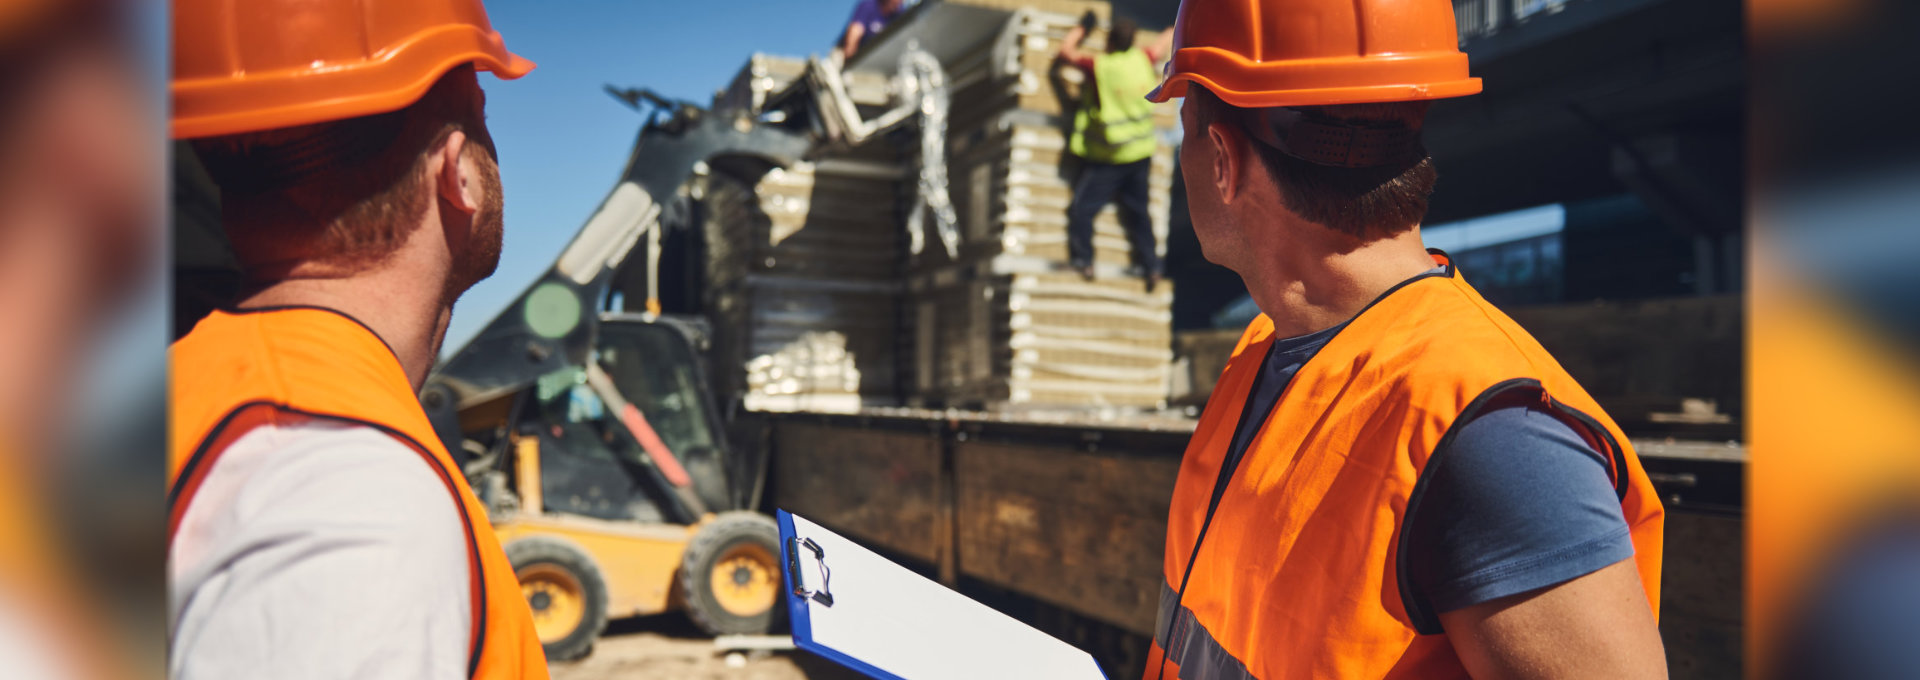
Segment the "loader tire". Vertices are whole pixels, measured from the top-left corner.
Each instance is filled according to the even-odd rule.
[[[735,511],[721,514],[697,532],[684,553],[679,585],[686,601],[689,615],[696,625],[712,635],[768,633],[772,628],[782,599],[777,526],[772,518],[755,512]]]
[[[533,614],[534,626],[549,661],[568,661],[587,656],[606,624],[608,592],[603,576],[592,558],[571,542],[549,536],[532,536],[515,541],[504,548]]]

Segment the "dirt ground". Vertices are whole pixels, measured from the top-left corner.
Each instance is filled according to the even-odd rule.
[[[591,654],[580,661],[551,664],[551,674],[554,680],[625,680],[648,679],[689,680],[852,680],[863,677],[799,650],[743,653],[745,664],[730,668],[724,654],[717,652],[711,638],[705,637],[682,615],[678,613],[611,622]]]

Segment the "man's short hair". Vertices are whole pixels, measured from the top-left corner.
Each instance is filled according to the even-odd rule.
[[[1112,22],[1107,39],[1107,50],[1111,53],[1125,52],[1133,46],[1138,28],[1137,23],[1129,18],[1121,17],[1115,17]]]
[[[417,102],[394,112],[287,128],[194,140],[194,148],[221,190],[227,235],[241,264],[300,260],[356,269],[373,266],[399,249],[425,214],[434,195],[432,180],[426,176],[425,153],[458,129],[491,154],[492,148],[481,117],[482,98],[473,67],[467,64],[444,74]]]
[[[1287,208],[1304,219],[1365,240],[1391,236],[1417,225],[1424,217],[1438,176],[1432,161],[1423,149],[1407,162],[1381,167],[1348,168],[1319,165],[1289,155],[1247,134],[1248,140],[1276,182]],[[1298,107],[1305,115],[1353,123],[1396,123],[1419,129],[1431,102],[1415,101],[1306,107]],[[1190,84],[1186,98],[1194,103],[1196,128],[1203,130],[1215,121],[1228,121],[1242,128],[1261,119],[1252,112],[1226,103],[1198,83]]]

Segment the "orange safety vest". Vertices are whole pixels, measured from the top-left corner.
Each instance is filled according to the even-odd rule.
[[[473,601],[468,677],[487,679],[547,679],[545,656],[519,583],[491,527],[485,510],[434,432],[395,354],[369,329],[339,312],[316,308],[277,308],[211,314],[171,348],[171,412],[168,537],[170,541],[201,483],[227,447],[256,426],[323,422],[354,424],[375,428],[412,447],[441,478],[463,518],[469,546],[469,572]]]
[[[1145,678],[1172,678],[1467,678],[1430,604],[1408,594],[1406,519],[1422,499],[1422,471],[1452,431],[1497,394],[1523,390],[1585,426],[1588,441],[1607,454],[1650,607],[1658,611],[1664,511],[1649,480],[1620,429],[1533,338],[1482,298],[1436,250],[1443,271],[1401,284],[1372,303],[1299,369],[1227,481],[1219,483],[1221,468],[1273,335],[1273,323],[1262,315],[1248,327],[1221,377],[1185,453],[1169,513],[1161,605]]]

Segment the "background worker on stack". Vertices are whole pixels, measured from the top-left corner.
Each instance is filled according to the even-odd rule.
[[[1138,26],[1130,19],[1116,17],[1108,33],[1105,52],[1093,55],[1080,49],[1082,41],[1098,20],[1090,10],[1063,40],[1060,57],[1086,73],[1083,100],[1076,112],[1068,149],[1083,162],[1068,211],[1069,264],[1089,281],[1094,277],[1093,220],[1108,203],[1118,203],[1120,220],[1132,246],[1133,260],[1152,291],[1163,273],[1148,211],[1151,157],[1156,147],[1153,120],[1153,104],[1144,98],[1160,77],[1155,65],[1165,57],[1173,31],[1163,32],[1155,44],[1142,49],[1133,44]]]
[[[866,41],[881,33],[900,14],[904,7],[904,0],[858,0],[855,8],[842,35],[841,41],[836,47],[836,52],[843,61],[857,54]]]
[[[221,190],[223,226],[247,283],[240,300],[202,320],[172,347],[169,495],[170,676],[177,678],[546,678],[545,660],[524,597],[481,506],[432,429],[415,396],[435,360],[456,298],[494,270],[502,244],[502,194],[475,69],[511,80],[534,66],[507,51],[478,0],[414,0],[410,2],[177,0],[173,7],[173,137],[190,140]]]
[[[1424,250],[1419,229],[1437,175],[1419,139],[1428,100],[1477,94],[1447,0],[1184,0],[1171,65],[1154,101],[1184,96],[1182,164],[1196,236],[1207,258],[1240,274],[1263,313],[1245,331],[1186,449],[1168,519],[1161,602],[1147,678],[1665,677],[1657,623],[1664,509],[1624,434],[1536,341],[1478,294],[1441,252]]]

